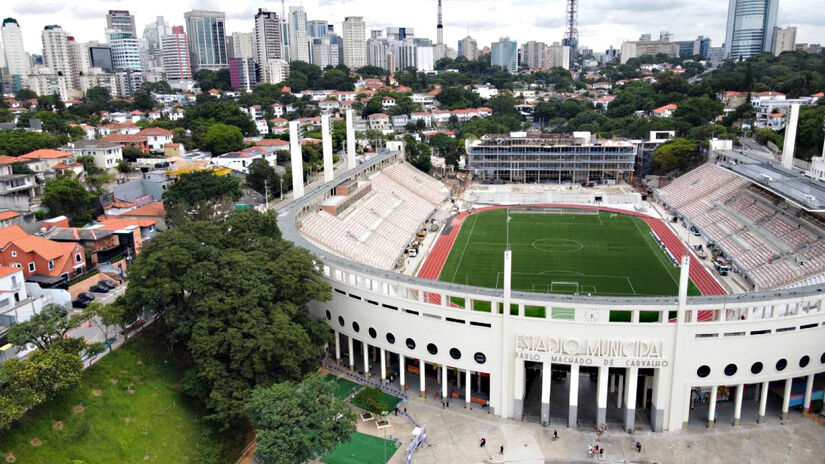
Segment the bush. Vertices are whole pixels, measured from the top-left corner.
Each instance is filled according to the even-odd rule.
[[[385,407],[384,403],[380,401],[382,394],[381,390],[373,387],[366,387],[354,396],[354,401],[369,411],[379,415],[385,412]]]

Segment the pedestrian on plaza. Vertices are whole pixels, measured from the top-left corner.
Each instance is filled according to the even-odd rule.
[[[398,416],[398,410],[397,405],[394,410],[395,417],[396,416]]]
[[[403,410],[405,415],[407,414],[407,410],[405,406]]]
[[[641,452],[642,446],[640,442],[638,440],[636,443],[637,452],[639,453]]]
[[[553,435],[553,436],[552,440],[554,441],[558,439],[559,438],[557,430],[554,430]]]
[[[599,449],[599,455],[602,456],[604,455],[604,451],[603,447]]]
[[[483,448],[486,444],[486,439],[482,437],[480,441],[480,447],[482,447]]]
[[[504,450],[504,446],[502,444],[500,447],[500,453],[498,454],[503,455]]]

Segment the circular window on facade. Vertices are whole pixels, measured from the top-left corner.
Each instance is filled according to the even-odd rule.
[[[393,344],[395,343],[395,338],[393,334],[391,333],[387,333],[386,335],[386,339],[388,343]]]
[[[413,350],[415,349],[416,345],[415,341],[411,338],[407,338],[406,341],[406,345],[408,349]]]
[[[485,354],[480,352],[476,352],[474,355],[474,359],[476,363],[480,364],[484,364],[486,361],[486,356]]]
[[[358,323],[357,322],[353,322],[352,325],[353,331],[357,333],[360,331],[360,327]]]
[[[704,366],[700,366],[697,370],[697,376],[701,378],[705,378],[706,377],[710,374],[711,370],[708,365],[702,365]]]
[[[330,320],[332,319],[332,316],[330,311],[328,310],[326,310],[325,313],[327,319]]]
[[[438,349],[436,345],[432,343],[429,343],[427,346],[427,350],[430,354],[435,355],[438,353]]]
[[[377,337],[377,333],[375,329],[371,327],[368,330],[368,332],[371,338],[375,339]]]
[[[451,348],[449,354],[450,352],[450,355],[453,359],[457,360],[461,358],[461,351],[456,348]]]
[[[736,365],[734,364],[729,364],[725,367],[724,372],[726,376],[731,376],[735,375],[738,369]]]
[[[759,374],[763,369],[763,364],[760,362],[754,362],[756,363],[752,364],[751,369],[752,374]]]
[[[801,368],[805,368],[808,365],[810,361],[810,357],[806,355],[801,358],[800,357],[799,365]]]
[[[785,359],[780,359],[776,364],[776,370],[779,371],[783,371],[787,366],[787,360]]]
[[[345,323],[344,318],[341,316],[338,317],[338,322],[341,327],[344,327]]]

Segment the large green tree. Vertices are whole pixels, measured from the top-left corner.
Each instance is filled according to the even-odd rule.
[[[200,147],[205,150],[210,151],[214,155],[218,155],[233,151],[239,150],[244,148],[243,134],[240,129],[234,126],[223,124],[214,124],[209,127],[200,143]]]
[[[61,139],[50,134],[17,129],[0,132],[0,155],[19,156],[38,149],[51,148],[57,148],[62,144]]]
[[[255,389],[245,407],[256,430],[257,457],[262,464],[298,464],[316,459],[333,448],[340,442],[347,441],[356,429],[355,425],[356,417],[351,408],[343,399],[334,397],[335,384],[314,373],[300,383],[286,382]]]
[[[45,184],[42,204],[48,208],[49,212],[52,216],[66,215],[77,220],[77,223],[84,223],[90,219],[90,201],[95,198],[95,195],[87,190],[83,183],[73,177],[66,175],[47,180]]]
[[[280,179],[274,168],[264,159],[256,159],[248,166],[248,173],[246,177],[246,184],[254,190],[262,194],[266,193],[268,187],[270,194],[278,194],[280,186]]]
[[[184,375],[183,391],[203,402],[209,411],[208,418],[220,427],[228,427],[244,418],[243,404],[254,388],[288,380],[297,380],[318,368],[324,345],[329,341],[329,331],[324,323],[310,318],[306,306],[310,300],[324,301],[330,298],[330,288],[321,278],[315,257],[281,238],[275,214],[247,210],[233,212],[219,222],[192,221],[166,231],[144,245],[141,253],[130,268],[130,282],[125,299],[127,321],[147,309],[156,312],[166,326],[169,345],[182,349],[191,366]]]
[[[682,138],[678,138],[660,146],[654,151],[653,158],[660,170],[664,172],[668,172],[679,169],[684,169],[688,167],[693,163],[697,161],[700,147],[698,142]]]
[[[241,195],[239,178],[231,176],[220,176],[208,171],[200,171],[181,175],[176,183],[169,187],[163,195],[163,201],[171,223],[181,223],[187,218],[191,218],[208,220],[225,215],[232,207],[231,203],[239,199]]]

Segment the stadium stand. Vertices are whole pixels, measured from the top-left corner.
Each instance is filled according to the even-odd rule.
[[[405,163],[401,163],[389,167],[370,178],[371,191],[335,216],[324,210],[311,214],[303,219],[300,227],[303,233],[321,247],[360,263],[387,270],[393,269],[406,246],[422,225],[439,205],[447,199],[448,192],[442,184]]]
[[[724,253],[752,282],[756,289],[770,289],[786,285],[812,276],[825,270],[825,243],[821,240],[825,233],[821,223],[812,220],[780,198],[753,185],[748,181],[725,169],[711,163],[707,163],[675,180],[659,190],[657,198],[694,226]]]

